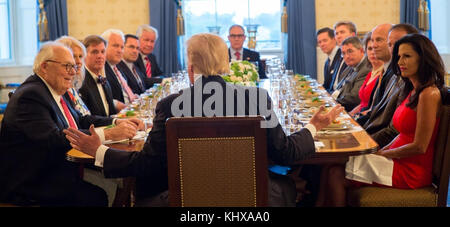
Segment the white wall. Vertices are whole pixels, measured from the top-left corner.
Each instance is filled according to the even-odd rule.
[[[316,47],[317,59],[317,80],[319,84],[323,84],[324,80],[324,67],[327,57],[327,55],[321,51],[320,47]]]

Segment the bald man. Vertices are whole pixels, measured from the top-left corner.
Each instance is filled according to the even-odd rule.
[[[394,113],[399,103],[398,97],[404,86],[404,83],[400,76],[393,74],[390,67],[388,68],[392,75],[385,80],[384,90],[380,91],[377,95],[379,100],[372,108],[368,115],[368,119],[365,124],[361,124],[377,143],[382,147],[389,143],[397,136],[398,132],[393,126],[391,121]],[[418,33],[417,29],[411,25],[407,24],[397,24],[390,28],[387,41],[389,53],[391,56],[393,47],[399,39],[408,34]],[[394,61],[390,64],[396,64]]]

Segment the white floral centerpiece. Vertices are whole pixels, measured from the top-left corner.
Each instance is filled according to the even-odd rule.
[[[257,71],[256,66],[248,61],[234,61],[230,62],[230,75],[223,76],[224,80],[227,82],[239,85],[248,86],[256,86],[259,79],[259,76]]]

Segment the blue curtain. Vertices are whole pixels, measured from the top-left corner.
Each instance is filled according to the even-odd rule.
[[[400,3],[400,22],[403,23],[407,23],[413,25],[417,28],[419,27],[418,20],[418,13],[417,11],[419,7],[420,1],[421,0],[401,0]]]
[[[168,76],[172,73],[176,72],[180,69],[180,65],[178,62],[178,40],[176,32],[176,5],[174,1],[164,0],[149,0],[150,8],[150,24],[158,30],[159,36],[156,44],[153,53],[156,57],[159,65],[166,75]]]
[[[64,35],[68,35],[68,29],[67,8],[67,4],[66,0],[46,0],[45,3],[45,10],[47,14],[48,23],[49,35],[50,40],[54,40]]]
[[[316,39],[315,34],[316,30],[315,9],[315,0],[288,0],[287,2],[288,22],[287,55],[285,53],[285,57],[287,56],[287,69],[292,69],[296,73],[311,75],[312,79],[317,77],[317,71],[316,66],[317,62],[316,57]]]

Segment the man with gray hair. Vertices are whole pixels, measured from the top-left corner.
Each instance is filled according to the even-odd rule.
[[[125,108],[125,106],[133,102],[137,97],[129,86],[126,77],[122,71],[116,66],[122,59],[124,51],[124,35],[122,31],[115,29],[108,29],[101,35],[103,39],[105,39],[107,43],[106,52],[106,58],[105,71],[106,77],[111,87],[113,97],[116,107],[119,107],[118,110]]]
[[[156,55],[152,54],[155,44],[158,38],[158,33],[157,29],[151,26],[145,24],[140,26],[137,31],[135,35],[139,38],[140,48],[140,53],[138,58],[135,64],[138,67],[140,71],[144,73],[146,77],[145,79],[146,89],[152,87],[154,83],[162,83],[162,78],[160,77],[163,73],[159,67],[156,59]]]
[[[342,54],[344,60],[348,67],[344,72],[345,73],[342,79],[339,83],[336,90],[333,95],[338,103],[345,107],[346,111],[350,111],[360,103],[359,95],[359,91],[367,75],[371,70],[371,65],[367,58],[365,54],[363,46],[359,38],[353,36],[347,38],[343,41],[341,46]]]
[[[73,56],[72,51],[61,43],[51,42],[43,45],[35,59],[33,70],[35,74],[27,78],[12,96],[7,107],[2,124],[0,135],[0,181],[2,185],[0,189],[0,201],[21,205],[64,206],[107,206],[107,197],[105,192],[100,188],[82,180],[79,175],[78,166],[66,160],[66,154],[72,147],[62,132],[64,128],[72,127],[85,131],[93,124],[97,126],[106,126],[113,122],[112,118],[89,115],[83,116],[71,106],[63,95],[71,87],[77,68]],[[108,137],[106,131],[103,137]]]
[[[243,47],[246,38],[245,31],[244,27],[238,24],[234,24],[229,28],[229,32],[228,39],[230,43],[230,46],[228,50],[229,56],[230,61],[234,60],[235,61],[240,61],[245,60],[257,64],[259,77],[261,79],[267,79],[264,66],[260,58],[260,54],[257,52]]]

